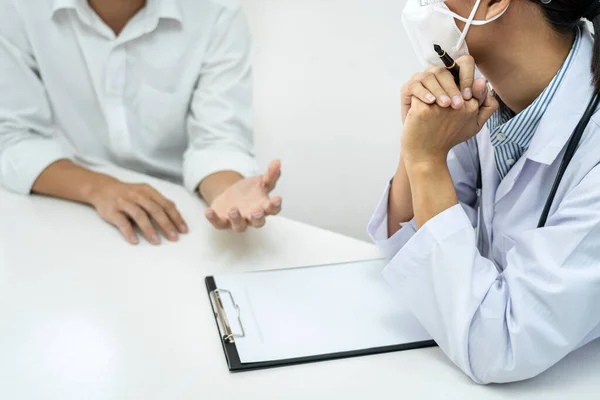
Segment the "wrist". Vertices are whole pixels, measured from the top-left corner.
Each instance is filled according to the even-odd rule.
[[[107,185],[119,183],[120,181],[113,177],[106,175],[95,173],[91,173],[94,174],[90,176],[91,179],[85,181],[85,183],[80,186],[79,195],[82,202],[91,206],[95,207],[100,197],[103,190]]]
[[[458,203],[456,192],[450,171],[446,162],[429,160],[424,162],[410,163],[407,166],[408,178],[410,182],[412,190],[414,208],[414,212],[417,228],[419,229],[429,220],[443,211]]]
[[[412,189],[412,194],[424,188],[428,188],[428,190],[443,184],[449,178],[451,178],[448,166],[445,160],[426,160],[428,161],[412,162],[408,162],[405,164],[408,181]]]
[[[416,176],[430,176],[445,172],[449,169],[448,168],[446,157],[431,157],[426,159],[416,160],[404,160],[404,167],[410,178],[411,175]]]
[[[208,176],[198,185],[197,192],[206,202],[210,207],[212,205],[213,201],[230,187],[244,178],[243,176],[236,172],[230,171],[221,171]]]
[[[433,167],[446,164],[449,150],[439,143],[435,143],[435,133],[421,130],[416,131],[410,127],[405,127],[402,133],[400,159],[400,165],[404,164],[405,169],[416,167],[417,168],[432,166]]]

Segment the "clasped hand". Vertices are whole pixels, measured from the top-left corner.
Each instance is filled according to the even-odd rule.
[[[474,79],[475,65],[473,58],[469,56],[464,56],[455,61],[461,68],[459,85],[456,84],[452,75],[446,68],[433,65],[427,68],[425,72],[416,74],[402,89],[402,113],[404,125],[401,142],[404,162],[410,164],[437,163],[441,162],[445,164],[448,153],[453,147],[468,140],[477,134],[499,106],[498,102],[488,90],[484,78]]]

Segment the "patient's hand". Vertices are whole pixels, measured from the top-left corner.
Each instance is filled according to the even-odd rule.
[[[275,187],[281,175],[281,163],[273,160],[265,174],[247,178],[243,178],[234,183],[213,199],[205,213],[206,217],[216,229],[231,229],[237,232],[244,232],[248,226],[258,228],[265,225],[267,216],[278,214],[281,210],[282,202],[281,197],[269,197]]]

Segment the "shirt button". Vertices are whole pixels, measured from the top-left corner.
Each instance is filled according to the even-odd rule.
[[[506,139],[506,137],[504,133],[500,132],[497,135],[498,140],[502,141]]]
[[[515,160],[513,159],[507,159],[506,162],[507,166],[509,166],[509,167],[515,164]]]

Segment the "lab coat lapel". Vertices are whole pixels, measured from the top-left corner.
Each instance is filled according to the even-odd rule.
[[[567,72],[563,81],[557,91],[543,116],[527,151],[513,167],[501,182],[496,193],[496,203],[503,199],[511,190],[514,186],[525,166],[531,161],[548,166],[552,164],[567,144],[571,135],[582,116],[593,94],[592,75],[590,66],[592,55],[593,38],[585,24],[582,28],[582,41],[574,57],[573,62]]]
[[[479,249],[483,257],[490,257],[491,253],[492,235],[492,225],[493,225],[495,194],[500,181],[500,176],[497,170],[494,154],[494,149],[491,143],[489,130],[485,127],[477,136],[478,149],[482,174],[482,198],[483,228],[482,233],[486,233],[483,242],[488,244],[483,248]]]

